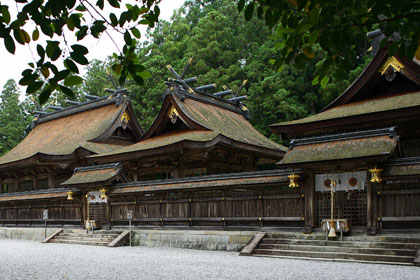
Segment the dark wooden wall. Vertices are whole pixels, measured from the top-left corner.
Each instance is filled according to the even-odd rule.
[[[151,194],[136,194],[111,196],[111,220],[113,225],[124,225],[128,224],[127,215],[128,210],[134,211],[134,226],[183,226],[188,227],[192,226],[215,227],[252,227],[267,226],[280,227],[284,226],[299,227],[303,226],[304,208],[304,199],[301,193],[301,189],[291,189],[284,185],[282,186],[248,187],[231,189],[184,191],[180,192],[169,191]]]
[[[49,216],[48,223],[59,226],[60,225],[81,225],[81,205],[80,201],[75,199],[71,201],[62,198],[60,199],[36,200],[28,200],[9,202],[4,202],[0,203],[0,225],[7,225],[30,226],[42,225],[44,223],[43,216],[43,210],[47,208]]]

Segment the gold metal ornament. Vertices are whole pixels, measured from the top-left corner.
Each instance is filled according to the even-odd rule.
[[[174,106],[172,105],[169,110],[167,114],[167,116],[168,116],[172,123],[176,123],[177,119],[179,115],[179,114]]]
[[[68,191],[67,193],[68,197],[67,195],[67,200],[73,200],[74,199],[73,196],[73,192],[72,191]]]
[[[290,179],[289,187],[291,188],[295,188],[299,187],[299,184],[297,180],[300,178],[300,175],[296,174],[292,173],[294,174],[288,175],[289,181]]]
[[[99,190],[101,194],[100,195],[101,200],[102,199],[106,199],[107,198],[106,191],[108,191],[104,188],[103,188]]]
[[[124,112],[121,117],[120,119],[123,127],[124,129],[127,127],[129,120],[130,122],[130,117],[127,112]]]
[[[371,177],[370,182],[374,183],[378,183],[382,182],[381,173],[383,170],[384,169],[379,169],[376,167],[372,169],[367,170],[371,173]]]
[[[386,74],[387,71],[389,67],[392,67],[395,71],[400,72],[403,67],[404,69],[404,66],[398,59],[393,56],[391,58],[390,56],[380,69],[379,71],[381,74],[382,75]]]

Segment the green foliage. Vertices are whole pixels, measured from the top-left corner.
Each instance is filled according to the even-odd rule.
[[[31,117],[25,109],[27,109],[28,103],[19,101],[19,90],[15,81],[11,79],[6,82],[0,96],[1,101],[0,106],[0,155],[4,154],[10,150],[22,140],[26,134],[26,131],[31,121]]]
[[[80,85],[84,79],[74,74],[79,74],[78,65],[85,65],[89,63],[86,57],[88,50],[83,44],[83,40],[89,36],[98,38],[102,35],[108,35],[107,30],[112,29],[124,35],[125,44],[123,49],[113,55],[118,73],[118,81],[122,86],[128,77],[133,77],[137,84],[142,84],[146,74],[135,52],[136,48],[136,38],[140,38],[140,33],[136,27],[140,25],[146,25],[153,27],[158,20],[160,11],[157,5],[161,0],[147,0],[137,1],[134,5],[126,4],[124,9],[120,4],[122,0],[100,0],[93,4],[88,1],[62,0],[57,1],[38,1],[14,0],[19,12],[11,17],[8,5],[0,5],[0,36],[3,40],[6,48],[10,53],[14,54],[16,47],[16,43],[23,45],[27,44],[33,47],[35,43],[39,38],[41,32],[52,39],[36,45],[38,60],[27,64],[31,67],[23,71],[19,84],[27,87],[26,94],[32,94],[42,88],[41,94],[37,95],[41,104],[46,102],[52,93],[59,91],[73,98],[74,93],[70,87]],[[113,12],[108,15],[104,12],[104,8],[112,9],[106,5],[119,9],[120,14],[119,19]],[[67,45],[69,37],[74,37],[80,44]],[[64,57],[64,70],[59,70],[60,66],[58,62],[60,57]],[[63,41],[51,40],[62,36]]]
[[[420,59],[420,2],[403,0],[399,1],[391,0],[374,1],[370,0],[349,1],[345,0],[332,1],[318,0],[278,0],[274,1],[260,0],[249,1],[241,0],[237,3],[239,11],[245,10],[244,17],[249,20],[255,10],[258,17],[264,21],[270,28],[274,28],[274,37],[278,42],[275,46],[276,52],[273,62],[278,69],[286,65],[292,65],[297,69],[302,69],[315,58],[315,49],[319,46],[326,53],[325,58],[316,70],[312,84],[314,85],[320,83],[323,88],[334,78],[341,79],[354,67],[353,61],[363,46],[359,43],[364,41],[367,32],[372,31],[378,28],[382,30],[385,36],[382,45],[390,39],[394,39],[389,49],[390,56],[396,53],[402,56]]]

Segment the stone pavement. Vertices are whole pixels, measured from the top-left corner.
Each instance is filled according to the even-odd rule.
[[[43,244],[32,241],[10,240],[0,239],[0,279],[145,279],[278,279],[382,279],[420,279],[420,267],[366,264],[295,260],[271,258],[241,257],[235,252],[205,251],[172,248],[126,247],[113,248],[75,245],[51,244]]]

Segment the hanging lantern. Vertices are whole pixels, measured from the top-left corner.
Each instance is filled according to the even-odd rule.
[[[102,199],[106,199],[107,198],[106,193],[107,190],[104,188],[103,188],[99,190],[101,194],[100,195],[101,200]]]
[[[383,169],[379,169],[375,167],[375,168],[367,170],[371,173],[371,177],[370,182],[374,183],[378,183],[382,182],[381,175],[381,171],[382,173]]]
[[[294,174],[288,175],[289,181],[290,179],[289,187],[291,188],[295,188],[299,187],[299,184],[297,180],[299,179],[300,175],[296,174],[292,173]]]
[[[67,200],[73,200],[74,199],[73,196],[73,192],[72,191],[68,191],[67,193],[68,197],[67,195]]]

